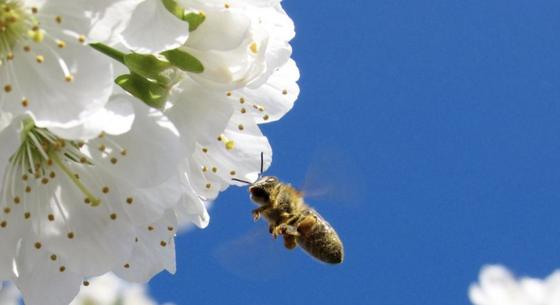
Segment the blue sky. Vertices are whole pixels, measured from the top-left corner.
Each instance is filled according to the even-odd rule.
[[[263,127],[274,148],[273,165],[268,173],[301,186],[308,169],[323,151],[333,152],[355,166],[344,166],[340,174],[324,180],[340,182],[346,202],[309,200],[335,226],[346,244],[346,261],[337,267],[318,264],[299,250],[288,252],[260,232],[266,231],[264,223],[252,223],[250,212],[253,207],[244,188],[231,188],[222,195],[211,210],[212,222],[206,230],[197,230],[177,238],[178,272],[173,276],[161,274],[150,283],[157,300],[174,302],[179,305],[196,304],[296,305],[301,304],[376,304],[380,305],[441,304],[468,305],[467,286],[476,279],[482,264],[503,263],[519,274],[542,277],[560,267],[560,70],[560,2],[533,0],[486,1],[444,0],[415,1],[405,0],[334,0],[314,1],[284,0],[284,6],[297,25],[297,38],[293,41],[294,57],[302,70],[301,95],[293,110],[282,121]]]

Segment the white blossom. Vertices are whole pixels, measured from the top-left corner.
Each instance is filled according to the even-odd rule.
[[[493,265],[484,267],[480,274],[479,283],[472,284],[469,290],[469,295],[471,302],[475,305],[560,305],[560,271],[556,271],[545,279],[539,279],[527,277],[516,279],[512,273],[503,266]]]
[[[106,132],[91,140],[84,142],[61,139],[46,129],[35,126],[29,118],[15,117],[0,133],[0,150],[0,168],[5,168],[0,191],[0,242],[3,246],[0,252],[0,280],[13,280],[22,292],[27,305],[56,305],[68,303],[78,291],[83,278],[102,274],[111,270],[132,281],[144,282],[163,269],[175,272],[174,236],[177,224],[172,209],[179,199],[181,192],[176,166],[183,154],[175,128],[160,111],[152,110],[138,102],[134,103],[134,123],[124,112],[129,99],[125,96],[115,96],[107,109],[110,119],[119,118],[133,124],[130,131],[119,135],[112,135]],[[111,109],[119,109],[120,114],[115,114]]]
[[[295,35],[293,22],[281,7],[280,0],[270,1],[236,0],[226,2],[215,0],[181,0],[182,5],[189,10],[202,12],[206,18],[202,24],[194,31],[190,35],[185,45],[180,48],[193,55],[204,64],[204,72],[199,74],[191,72],[190,76],[205,87],[223,90],[232,90],[248,86],[252,88],[256,88],[263,84],[274,71],[285,64],[291,55],[291,47],[288,43]]]
[[[54,0],[44,1],[20,0],[1,0],[0,5],[0,19],[3,29],[0,33],[0,111],[17,115],[25,113],[32,117],[38,127],[55,127],[61,130],[70,129],[83,123],[89,116],[103,108],[107,102],[112,91],[113,73],[110,59],[94,50],[88,44],[88,31],[92,21],[89,17],[100,12],[90,10],[86,7],[76,8],[73,1]],[[78,131],[71,137],[81,137]]]

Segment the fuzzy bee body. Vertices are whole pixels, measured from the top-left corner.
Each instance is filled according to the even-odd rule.
[[[342,242],[334,229],[320,214],[305,203],[301,193],[289,185],[281,182],[275,177],[265,176],[250,185],[249,190],[252,200],[260,206],[252,212],[255,221],[262,216],[268,221],[270,233],[275,237],[283,235],[285,247],[292,250],[298,245],[312,256],[326,263],[337,264],[343,262],[344,254]]]

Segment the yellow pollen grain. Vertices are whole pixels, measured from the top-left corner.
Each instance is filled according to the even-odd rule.
[[[65,81],[69,83],[73,81],[74,79],[75,78],[71,75],[66,75],[65,77]]]
[[[267,114],[263,116],[263,120],[266,121],[270,119],[268,118],[270,118],[268,114]]]
[[[31,217],[31,213],[30,212],[26,212],[25,211],[24,216],[25,219],[29,219]]]
[[[55,22],[59,24],[62,23],[62,17],[60,16],[56,16],[55,18]]]
[[[44,62],[44,56],[40,55],[37,55],[36,58],[36,62],[41,64],[42,63]]]
[[[66,270],[65,266],[61,266],[59,269],[60,272],[64,272]]]
[[[207,183],[205,187],[208,189],[209,189],[213,186],[209,183],[208,184]]]
[[[104,152],[106,148],[107,147],[103,144],[101,144],[98,149],[99,151]]]
[[[227,92],[226,95],[227,96],[229,97],[233,95],[232,94],[231,92]]]
[[[56,177],[56,173],[54,172],[50,172],[49,177],[52,179]]]
[[[219,141],[222,141],[223,140],[223,136],[221,135],[217,137],[218,142]]]
[[[25,181],[29,180],[28,179],[28,175],[26,174],[25,174],[22,176],[22,180]]]
[[[102,188],[102,192],[105,194],[109,193],[110,190],[109,187],[106,186]]]
[[[238,127],[239,130],[242,131],[244,130],[244,126],[241,124],[239,124]]]
[[[16,196],[13,200],[15,204],[19,204],[21,201],[20,197]]]
[[[202,152],[207,153],[208,153],[208,149],[206,148],[202,148]]]
[[[201,172],[207,172],[208,168],[205,166],[203,166],[201,170],[203,171]]]
[[[215,167],[213,167],[212,170],[213,173],[217,173],[218,169]]]
[[[133,203],[133,197],[128,197],[126,200],[127,204],[129,204],[129,205]]]
[[[10,93],[12,90],[12,86],[9,84],[4,86],[4,90],[6,93]]]
[[[79,35],[78,40],[79,42],[83,44],[84,42],[85,44],[86,39],[87,38],[83,35]]]
[[[36,249],[41,249],[42,245],[40,242],[36,242],[34,245]]]
[[[256,43],[254,41],[250,46],[251,53],[252,52],[256,54],[258,51],[258,47]]]
[[[244,104],[245,102],[245,100],[242,96],[239,100],[240,104]]]
[[[126,156],[127,154],[127,150],[122,150],[121,153],[122,156]]]
[[[58,48],[65,48],[66,44],[65,42],[61,40],[57,40],[56,43]]]
[[[14,58],[14,53],[10,52],[6,55],[7,60],[13,60]]]
[[[162,247],[166,247],[167,243],[168,242],[162,241],[161,240],[160,244]]]
[[[228,150],[230,150],[234,149],[235,145],[235,142],[232,140],[230,140],[225,143],[225,148]]]
[[[116,220],[117,218],[117,214],[116,213],[112,213],[110,216],[111,220]]]
[[[112,157],[110,161],[112,164],[116,164],[118,161],[118,159],[113,157],[113,159]]]
[[[242,114],[246,113],[247,112],[245,108],[241,108],[240,111]]]
[[[57,257],[54,253],[53,255],[50,256],[50,258],[52,261],[56,261]]]
[[[48,185],[49,179],[45,177],[43,179],[42,177],[41,183],[46,185],[47,183]]]
[[[30,186],[28,186],[25,188],[25,192],[30,193],[32,190]]]
[[[227,3],[225,3],[224,6],[227,10],[228,9],[230,8],[230,5]]]

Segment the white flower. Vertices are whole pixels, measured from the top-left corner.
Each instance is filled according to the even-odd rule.
[[[0,203],[0,279],[14,281],[22,292],[27,305],[56,305],[68,303],[78,291],[83,278],[98,275],[113,270],[126,279],[144,282],[162,269],[174,272],[175,266],[173,238],[177,222],[171,209],[178,202],[181,191],[176,166],[183,154],[176,130],[161,113],[135,101],[135,119],[130,131],[121,135],[104,134],[85,143],[61,139],[48,130],[34,125],[30,119],[16,117],[0,133],[0,168],[5,169],[1,182]],[[129,101],[127,96],[116,96],[108,105],[109,118],[132,122],[125,110]]]
[[[481,272],[478,284],[472,284],[469,290],[469,295],[471,302],[475,305],[560,305],[560,271],[555,272],[544,280],[531,278],[526,278],[516,279],[505,267],[493,265],[484,267]]]
[[[86,282],[87,285],[82,286],[78,295],[69,305],[86,305],[90,304],[101,305],[115,305],[119,304],[126,305],[156,305],[157,303],[148,295],[146,287],[142,285],[129,283],[122,280],[113,274],[109,273]]]
[[[6,284],[2,286],[2,282],[0,282],[0,305],[18,305],[20,296],[19,292],[15,286],[10,284]]]
[[[106,104],[112,91],[113,75],[110,59],[88,46],[87,30],[90,23],[88,16],[97,13],[83,8],[75,9],[73,1],[53,0],[45,1],[17,0],[0,0],[0,19],[3,29],[0,33],[0,105],[0,111],[16,114],[28,113],[39,127],[55,127],[65,129],[80,125],[87,117],[96,112]]]
[[[157,305],[157,302],[152,299],[148,294],[147,287],[141,284],[130,283],[123,280],[111,273],[110,273],[85,281],[80,289],[79,293],[69,305]],[[18,305],[21,294],[14,285],[7,285],[0,289],[0,305]]]
[[[197,196],[183,197],[183,201],[191,207],[198,205],[202,210],[207,201],[215,199],[220,191],[225,190],[230,184],[239,184],[231,178],[253,181],[260,170],[260,155],[264,154],[264,169],[269,167],[272,157],[272,151],[267,138],[261,133],[258,124],[277,120],[290,110],[299,93],[297,82],[300,73],[292,60],[273,73],[266,83],[255,89],[245,88],[229,91],[221,91],[209,90],[187,78],[181,83],[172,97],[173,105],[164,112],[175,125],[181,134],[181,141],[189,153],[182,164],[186,178],[184,182],[188,183]],[[183,215],[187,213],[177,212],[181,224]]]
[[[204,72],[199,74],[191,73],[191,77],[206,87],[224,90],[231,90],[248,86],[256,88],[263,84],[277,68],[284,65],[291,56],[291,47],[288,43],[295,35],[293,22],[287,15],[282,8],[279,0],[271,1],[259,1],[237,0],[230,1],[206,0],[184,0],[180,1],[188,10],[200,11],[206,16],[205,20],[195,31],[191,32],[187,42],[181,49],[191,54],[204,64]]]

